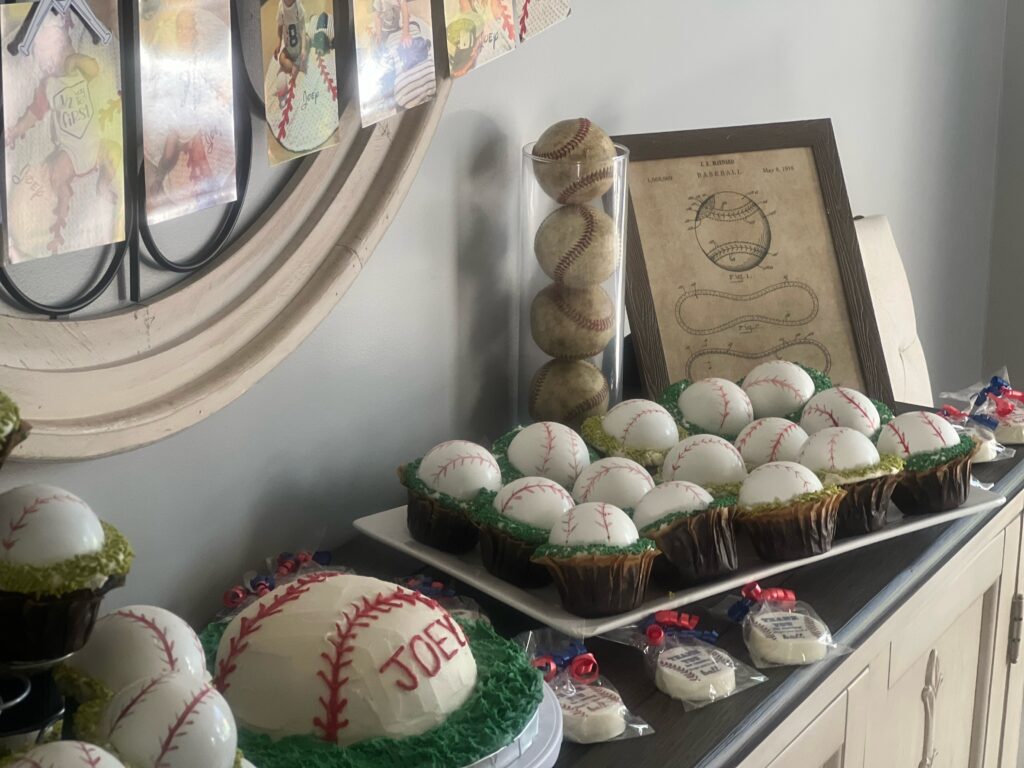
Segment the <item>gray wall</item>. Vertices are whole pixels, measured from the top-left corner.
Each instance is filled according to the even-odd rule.
[[[140,556],[129,584],[114,600],[158,602],[199,621],[216,609],[221,591],[260,558],[287,548],[337,543],[351,534],[351,519],[401,503],[393,467],[447,437],[493,438],[510,424],[510,320],[514,301],[516,197],[520,146],[557,118],[587,114],[611,132],[641,132],[831,116],[835,124],[854,212],[888,214],[900,243],[916,300],[921,334],[936,389],[961,385],[979,372],[984,314],[1006,0],[728,0],[654,0],[629,4],[607,0],[578,0],[573,19],[457,84],[432,148],[408,200],[365,272],[327,321],[285,362],[239,401],[184,433],[128,455],[73,465],[17,465],[3,471],[0,485],[47,480],[75,490],[132,539]]]

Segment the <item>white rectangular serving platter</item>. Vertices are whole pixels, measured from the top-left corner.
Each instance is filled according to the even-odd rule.
[[[974,487],[964,505],[950,512],[918,516],[903,516],[892,507],[886,527],[880,531],[837,541],[831,550],[822,554],[797,560],[775,563],[761,561],[741,544],[740,561],[747,564],[735,572],[709,583],[669,593],[652,584],[646,601],[635,611],[597,619],[587,619],[573,615],[562,608],[556,588],[552,584],[534,591],[519,588],[488,573],[482,565],[478,549],[462,555],[452,555],[415,541],[407,530],[405,506],[357,519],[354,527],[366,535],[435,567],[511,607],[557,630],[574,637],[585,638],[637,623],[655,611],[678,608],[754,581],[896,537],[993,509],[1005,503],[1005,497]]]

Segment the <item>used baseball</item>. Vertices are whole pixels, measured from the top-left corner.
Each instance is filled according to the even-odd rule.
[[[613,161],[616,155],[615,147],[606,133],[585,117],[557,122],[544,131],[535,144],[533,150],[535,175],[539,184],[548,195],[562,204],[573,203],[584,203],[604,194],[611,188],[613,181]]]
[[[577,477],[590,464],[590,457],[583,438],[570,428],[554,422],[543,421],[525,427],[518,432],[509,445],[507,452],[508,460],[516,470],[525,475],[541,476],[554,481],[567,488],[571,488]]]
[[[582,472],[574,485],[572,493],[574,499],[581,504],[592,502],[602,502],[622,508],[633,508],[655,485],[652,476],[639,464],[627,458],[604,458],[593,463]]]
[[[735,444],[748,467],[754,467],[771,462],[782,461],[797,461],[809,435],[798,425],[783,418],[771,417],[756,420],[743,429],[737,439]]]
[[[815,391],[814,382],[806,371],[796,364],[782,360],[773,360],[758,365],[748,373],[743,382],[742,388],[747,394],[752,404],[755,416],[759,418],[784,416],[798,410],[813,396]]]
[[[571,288],[553,283],[540,291],[535,297],[531,305],[530,319],[533,338],[542,351],[557,359],[583,359],[596,356],[603,351],[613,336],[615,323],[614,307],[611,299],[602,287]]]
[[[612,275],[618,265],[618,251],[615,234],[615,226],[612,218],[602,211],[588,205],[567,205],[559,208],[547,216],[538,229],[534,242],[534,248],[537,259],[544,273],[556,282],[571,287],[583,287],[602,283]]]
[[[577,428],[586,417],[603,414],[607,411],[609,392],[607,380],[598,368],[589,362],[581,360],[566,361],[553,359],[541,367],[533,377],[529,395],[529,411],[531,418],[537,421],[555,421]]]
[[[679,430],[673,418],[665,408],[652,401],[640,399],[630,399],[615,406],[602,418],[602,427],[606,433],[620,442],[624,447],[643,450],[666,451],[679,441]]]
[[[753,420],[753,409],[747,394],[733,382],[720,378],[706,378],[692,383],[679,394],[677,404],[685,420],[696,427],[730,438],[735,438],[743,428]]]
[[[956,445],[960,442],[960,437],[952,426],[943,417],[924,411],[916,411],[903,414],[897,417],[883,428],[878,440],[878,449],[880,453],[905,457],[920,453],[929,452]]]
[[[869,437],[873,436],[880,426],[880,418],[876,408],[869,398],[857,391],[842,387],[836,387],[819,393],[810,399],[803,409],[800,424],[808,434],[830,427],[850,427]]]

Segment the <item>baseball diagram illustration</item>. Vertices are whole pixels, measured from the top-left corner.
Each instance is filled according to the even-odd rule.
[[[694,229],[697,240],[706,257],[718,267],[731,272],[745,272],[761,264],[769,252],[772,236],[768,219],[761,207],[747,195],[735,192],[719,192],[710,195],[701,203],[696,213]]]

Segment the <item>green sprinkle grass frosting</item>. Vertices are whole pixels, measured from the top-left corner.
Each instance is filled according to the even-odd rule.
[[[686,510],[680,510],[671,513],[638,530],[641,536],[648,536],[672,525],[680,520],[695,517],[706,513],[712,510],[734,506],[737,500],[733,497],[724,497],[713,500],[706,509]]]
[[[537,559],[545,557],[561,560],[582,556],[627,555],[641,555],[656,548],[654,542],[645,538],[641,538],[628,546],[615,546],[604,544],[588,544],[573,546],[546,544],[537,549],[533,559]]]
[[[266,735],[250,731],[239,725],[239,746],[247,759],[261,768],[442,768],[471,764],[507,746],[522,732],[538,708],[543,694],[542,677],[518,647],[497,635],[487,622],[460,620],[477,665],[477,682],[471,697],[440,725],[420,735],[395,739],[375,738],[343,748],[310,736],[291,736],[275,741]],[[200,635],[211,669],[218,645],[228,624],[224,622],[209,625]]]
[[[11,398],[4,393],[0,391],[0,445],[16,430],[20,423],[20,412],[18,407]]]
[[[37,566],[0,562],[0,591],[31,595],[35,597],[59,597],[79,590],[99,588],[97,582],[113,576],[126,576],[130,569],[134,554],[128,541],[114,526],[101,522],[106,539],[100,552],[81,555],[48,566]]]
[[[819,491],[802,494],[784,502],[771,502],[745,507],[740,507],[741,514],[745,516],[755,516],[761,514],[769,513],[801,504],[825,500],[837,495],[846,494],[841,488],[835,485],[826,487]]]
[[[659,472],[667,451],[663,450],[627,448],[616,438],[604,431],[601,415],[587,418],[583,423],[581,433],[585,441],[603,456],[628,458],[645,467],[654,468]],[[677,418],[678,439],[682,440],[686,435],[685,430],[679,426]]]
[[[831,470],[816,472],[819,479],[826,477],[838,477],[844,480],[855,481],[862,479],[871,479],[882,476],[896,474],[904,469],[905,461],[898,456],[886,454],[880,456],[880,462],[866,467],[843,470]]]
[[[53,670],[53,678],[63,694],[75,699],[79,704],[99,700],[105,702],[110,700],[115,692],[96,679],[84,673],[65,664],[60,664]]]
[[[539,545],[545,543],[548,539],[550,532],[504,515],[494,508],[493,503],[497,493],[490,491],[482,491],[473,501],[468,512],[469,518],[479,525],[486,525],[498,530],[512,538],[528,544]]]
[[[911,472],[923,472],[931,470],[971,454],[975,449],[976,445],[972,437],[967,434],[962,434],[958,444],[933,451],[915,454],[905,458],[905,470]]]

